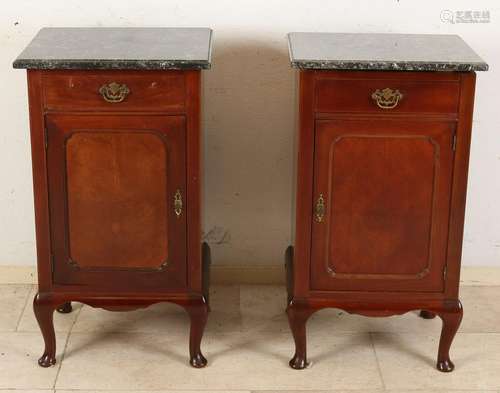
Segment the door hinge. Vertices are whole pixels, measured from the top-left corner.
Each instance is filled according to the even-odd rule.
[[[455,151],[456,149],[457,139],[457,135],[455,132],[452,139],[452,150]]]
[[[44,129],[44,138],[45,150],[47,150],[48,146],[48,131],[46,127]]]
[[[443,280],[446,280],[447,272],[447,265],[445,265],[443,271]]]

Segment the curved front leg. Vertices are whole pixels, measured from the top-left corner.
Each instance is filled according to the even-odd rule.
[[[308,366],[307,355],[306,330],[306,324],[309,317],[313,314],[315,310],[303,305],[298,305],[292,302],[288,306],[286,310],[290,327],[291,328],[295,344],[295,353],[289,364],[292,369],[303,369]]]
[[[190,358],[190,365],[196,368],[203,368],[208,364],[200,349],[202,337],[208,316],[208,306],[204,299],[197,304],[186,306],[186,309],[190,317],[190,340],[189,344]]]
[[[34,299],[33,303],[33,307],[35,315],[44,339],[45,347],[43,355],[39,358],[38,363],[41,367],[50,367],[56,363],[56,359],[55,355],[56,351],[56,340],[53,321],[53,315],[55,308],[50,298],[42,294],[37,294]]]
[[[451,372],[454,368],[454,364],[450,359],[449,352],[452,342],[459,327],[463,316],[463,310],[461,302],[458,299],[456,305],[452,308],[437,312],[437,313],[442,320],[442,328],[438,352],[437,369],[443,372]]]

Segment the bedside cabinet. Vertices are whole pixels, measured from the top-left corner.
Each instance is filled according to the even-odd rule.
[[[449,349],[462,317],[462,307],[459,298],[459,277],[475,82],[475,71],[487,70],[487,65],[457,36],[365,34],[292,33],[288,37],[292,66],[299,69],[299,115],[295,235],[294,245],[285,252],[288,277],[288,316],[296,347],[295,357],[289,362],[292,368],[301,369],[307,367],[306,346],[306,320],[317,310],[330,307],[368,316],[388,316],[422,309],[421,317],[432,318],[437,314],[443,321],[437,364],[439,371],[452,371],[454,366],[449,357]]]
[[[14,68],[28,68],[28,80],[35,209],[39,291],[34,300],[34,311],[45,341],[45,350],[38,363],[45,368],[55,364],[56,343],[53,322],[53,311],[71,312],[71,300],[114,311],[142,308],[158,302],[172,302],[185,308],[191,319],[190,346],[190,364],[196,368],[207,365],[200,346],[208,311],[208,268],[210,257],[208,246],[201,244],[201,160],[200,109],[201,69],[210,68],[211,29],[126,28],[43,28],[14,63]]]

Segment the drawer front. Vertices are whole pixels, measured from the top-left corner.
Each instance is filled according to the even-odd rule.
[[[128,111],[132,110],[143,111],[179,111],[184,109],[186,92],[184,73],[180,71],[46,71],[42,76],[45,107],[50,110],[95,111]]]
[[[440,73],[443,75],[432,73],[381,73],[349,72],[344,74],[336,72],[332,75],[321,73],[316,80],[315,95],[315,111],[320,112],[359,112],[384,114],[405,113],[423,113],[454,114],[458,112],[459,94],[459,76],[451,73]]]

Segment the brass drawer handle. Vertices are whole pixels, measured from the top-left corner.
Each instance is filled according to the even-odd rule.
[[[399,90],[395,90],[388,88],[381,90],[377,89],[376,91],[372,93],[372,98],[380,108],[385,109],[392,109],[396,107],[403,97],[403,96]]]
[[[125,99],[130,92],[130,90],[126,84],[120,84],[115,82],[111,82],[100,87],[99,92],[102,96],[106,102],[113,103],[119,103],[125,100]]]
[[[175,194],[174,197],[174,211],[178,219],[181,215],[183,206],[181,190],[177,189]]]
[[[316,221],[319,223],[323,222],[324,217],[326,209],[325,207],[325,203],[324,199],[323,194],[320,194],[316,203],[315,208],[315,213]]]

